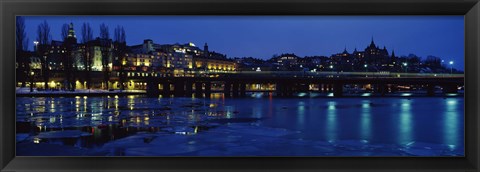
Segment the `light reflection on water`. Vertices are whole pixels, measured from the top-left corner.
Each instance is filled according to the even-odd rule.
[[[368,100],[362,100],[362,104],[361,119],[361,126],[359,130],[360,131],[360,135],[363,140],[370,140],[371,136],[370,136],[372,131],[371,130],[371,118],[370,101]]]
[[[399,133],[398,134],[398,142],[402,144],[405,144],[413,141],[412,139],[412,135],[413,129],[415,124],[412,121],[412,110],[411,112],[412,101],[408,99],[402,99],[400,102],[400,111],[398,128]]]
[[[338,139],[337,138],[337,111],[335,106],[337,103],[333,101],[329,101],[328,103],[327,114],[327,121],[326,126],[327,140],[329,141]]]
[[[297,125],[300,125],[298,126],[303,127],[305,124],[305,103],[303,101],[299,101],[301,102],[298,102],[298,108],[296,116],[297,114]]]
[[[263,127],[280,128],[297,133],[281,137],[292,139],[301,139],[317,141],[356,140],[365,140],[371,143],[403,145],[414,142],[421,142],[457,146],[463,146],[464,140],[463,131],[463,98],[459,97],[437,98],[359,98],[277,98],[267,95],[263,98],[244,98],[230,99],[215,95],[213,99],[175,98],[147,98],[135,96],[121,97],[86,97],[64,98],[17,98],[17,122],[31,124],[32,127],[17,128],[17,132],[24,132],[36,135],[42,132],[66,129],[75,129],[94,134],[93,142],[99,145],[143,131],[177,131],[180,127],[184,133],[202,131],[201,126],[208,125],[210,121],[220,119],[234,119],[253,118],[258,120],[242,122],[250,123]],[[220,120],[212,122],[227,126],[230,124]]]
[[[458,102],[457,100],[449,98],[445,100],[445,104],[446,110],[444,114],[444,124],[445,128],[443,129],[444,133],[444,143],[448,144],[449,145],[455,145],[457,142],[459,136],[458,135],[463,133],[459,133],[459,121],[460,121],[457,116],[459,105],[458,107]],[[463,105],[459,107],[463,109]]]

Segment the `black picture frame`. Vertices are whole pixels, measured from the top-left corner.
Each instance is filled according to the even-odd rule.
[[[0,0],[1,21],[0,68],[0,167],[1,171],[358,171],[479,171],[480,161],[480,133],[480,127],[478,102],[479,98],[480,34],[480,5],[479,0],[201,0],[66,0]],[[15,157],[15,53],[15,15],[465,15],[465,157],[381,157],[299,157],[173,157],[169,158],[165,157]]]

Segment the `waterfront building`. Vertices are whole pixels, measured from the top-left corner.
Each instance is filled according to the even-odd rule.
[[[278,70],[294,70],[298,68],[299,66],[299,65],[298,61],[300,57],[292,53],[286,53],[284,54],[279,55],[281,56],[276,56],[272,57],[269,61],[275,65]]]
[[[354,54],[350,54],[345,47],[342,53],[333,54],[331,57],[330,64],[328,65],[331,71],[332,70],[341,72],[344,71],[354,71],[354,65],[356,61],[353,55]]]
[[[394,54],[390,56],[386,47],[384,46],[383,48],[379,48],[379,46],[375,44],[373,37],[372,38],[370,45],[366,47],[364,51],[356,51],[354,56],[358,59],[357,61],[364,64],[367,64],[369,68],[373,71],[388,71],[394,68],[395,64],[394,63],[396,60]]]
[[[276,70],[275,66],[271,63],[270,63],[265,60],[260,59],[251,57],[245,57],[241,58],[235,57],[237,58],[234,58],[235,63],[237,66],[237,70],[242,71],[258,71],[256,70],[263,71],[267,71]]]
[[[147,77],[194,77],[198,73],[232,73],[236,71],[310,71],[314,72],[329,71],[346,72],[350,71],[371,72],[430,72],[435,71],[446,72],[438,57],[429,57],[423,65],[419,57],[412,55],[405,57],[396,57],[394,50],[390,54],[386,47],[381,48],[373,41],[361,52],[356,48],[349,53],[346,46],[342,52],[334,54],[329,57],[321,56],[300,57],[292,53],[287,53],[275,56],[268,60],[264,60],[252,58],[242,58],[228,59],[227,55],[211,51],[208,44],[204,43],[203,49],[198,47],[193,43],[158,44],[149,39],[144,40],[142,44],[129,46],[124,43],[114,42],[110,39],[103,39],[99,38],[78,44],[72,22],[69,26],[68,34],[63,41],[53,40],[47,45],[35,44],[35,51],[28,56],[28,65],[18,66],[23,64],[17,62],[17,69],[24,69],[23,73],[28,76],[35,87],[72,90],[77,89],[145,89],[145,81]],[[18,85],[26,85],[19,82]]]
[[[346,46],[342,53],[333,54],[330,58],[331,61],[326,65],[329,66],[335,71],[368,71],[372,72],[391,71],[398,71],[400,66],[401,67],[398,59],[395,55],[393,51],[390,56],[386,47],[380,48],[375,43],[372,37],[371,43],[362,51],[358,51],[356,47],[353,52],[349,53]]]

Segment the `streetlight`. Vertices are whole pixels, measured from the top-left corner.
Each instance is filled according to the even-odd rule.
[[[451,61],[449,63],[451,67],[451,75],[453,72],[453,63],[455,62]]]
[[[405,68],[405,73],[407,73],[407,68],[408,70],[407,65],[408,65],[405,61],[403,64],[403,65]]]
[[[30,92],[33,92],[33,85],[34,75],[34,71],[31,71],[30,74],[30,80],[31,78],[30,87]]]
[[[37,41],[32,42],[34,43],[35,47],[35,51],[37,51],[39,42]]]
[[[364,64],[366,75],[367,78],[368,69],[368,65],[366,64]]]

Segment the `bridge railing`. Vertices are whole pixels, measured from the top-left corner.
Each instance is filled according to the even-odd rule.
[[[324,71],[313,72],[311,71],[239,71],[219,72],[201,71],[197,71],[190,74],[205,75],[234,75],[257,76],[282,77],[343,77],[440,77],[438,78],[445,77],[464,77],[464,74],[437,73],[408,73],[386,72],[346,72]]]

